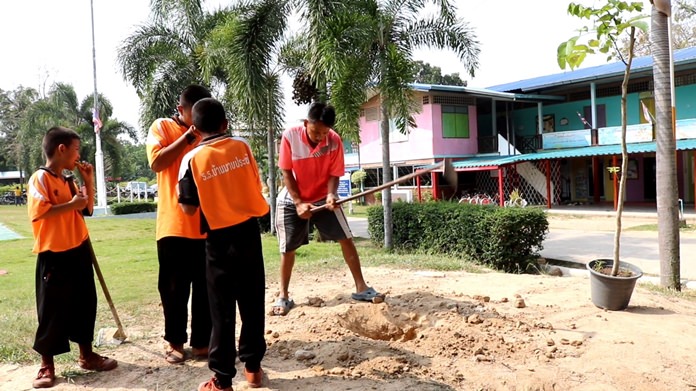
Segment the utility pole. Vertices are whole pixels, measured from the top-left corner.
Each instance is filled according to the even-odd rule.
[[[95,156],[95,165],[97,184],[97,207],[102,210],[105,215],[107,211],[106,190],[104,172],[104,162],[101,144],[100,129],[99,125],[93,121],[95,136],[96,151]],[[91,22],[93,62],[94,97],[93,117],[100,115],[99,108],[97,84],[96,61],[95,36],[94,19],[93,0],[90,0],[91,14]]]

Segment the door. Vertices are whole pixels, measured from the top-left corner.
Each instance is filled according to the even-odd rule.
[[[646,201],[656,201],[656,157],[645,157],[643,160],[643,164],[644,170],[643,174],[644,182],[644,197]]]
[[[597,112],[597,124],[592,124],[595,129],[606,127],[606,106],[603,104],[599,104],[596,106]],[[583,106],[583,114],[586,120],[591,123],[592,118],[591,111],[591,106]],[[586,129],[590,127],[585,126]]]

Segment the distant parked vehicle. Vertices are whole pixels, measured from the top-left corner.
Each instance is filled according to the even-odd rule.
[[[125,189],[126,191],[131,193],[135,197],[144,197],[149,195],[148,190],[148,186],[146,182],[131,181],[126,184]]]

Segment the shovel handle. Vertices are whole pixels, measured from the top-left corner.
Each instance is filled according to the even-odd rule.
[[[409,180],[428,172],[438,169],[444,166],[447,161],[444,160],[428,168],[416,171],[412,173],[383,184],[370,189],[339,200],[333,205],[339,205],[345,202],[354,200],[392,186]],[[327,205],[326,204],[310,209],[311,214],[327,209]]]

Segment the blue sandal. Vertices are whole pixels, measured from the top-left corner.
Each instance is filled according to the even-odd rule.
[[[375,303],[380,303],[384,301],[386,295],[378,292],[374,289],[372,287],[368,287],[366,290],[358,293],[352,293],[350,297],[354,300],[370,302]]]

